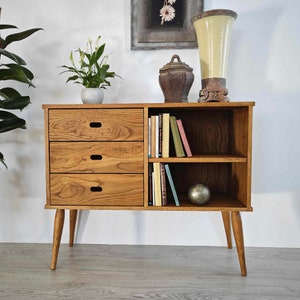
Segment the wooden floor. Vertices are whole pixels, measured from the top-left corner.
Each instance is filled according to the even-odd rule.
[[[248,272],[248,277],[241,276],[235,247],[231,249],[216,247],[146,246],[96,245],[75,245],[72,249],[67,245],[61,245],[57,268],[54,272],[49,269],[52,246],[48,244],[5,244],[0,244],[0,299],[83,299],[87,300],[94,299],[177,299],[205,300],[236,299],[264,299],[277,300],[300,299],[300,249],[264,248],[246,248],[246,257]]]

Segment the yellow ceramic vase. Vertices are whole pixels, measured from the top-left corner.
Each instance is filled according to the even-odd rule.
[[[231,10],[217,9],[215,10],[206,11],[192,18],[193,25],[196,33],[198,44],[200,60],[201,74],[202,88],[199,94],[199,102],[218,101],[230,101],[227,96],[228,92],[226,88],[226,80],[228,60],[232,26],[238,14]]]

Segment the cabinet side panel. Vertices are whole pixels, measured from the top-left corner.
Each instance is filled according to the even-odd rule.
[[[49,174],[50,170],[49,161],[49,113],[48,109],[44,109],[44,132],[45,156],[45,164],[46,188],[46,204],[49,205],[50,205],[50,186],[49,182],[50,178]]]
[[[234,150],[237,154],[243,154],[247,159],[247,163],[239,163],[233,164],[232,169],[233,179],[231,187],[231,191],[233,195],[236,195],[240,202],[242,202],[247,208],[251,208],[251,175],[252,153],[252,115],[253,107],[244,107],[246,108],[235,109],[233,115],[233,121],[232,123],[233,127],[234,137],[232,138]]]
[[[247,195],[249,206],[251,205],[251,187],[252,181],[251,183],[252,173],[252,142],[253,114],[253,107],[251,106],[252,107],[248,107],[248,137],[247,152],[248,150],[247,159]]]
[[[149,140],[149,131],[148,112],[148,108],[145,107],[143,111],[144,113],[144,134],[143,132],[144,138],[143,136],[144,144],[144,183],[143,181],[144,187],[144,196],[143,194],[144,206],[146,207],[148,206],[149,188],[149,180],[148,176],[149,170],[148,160]]]
[[[248,193],[248,184],[247,180],[248,174],[248,170],[247,163],[235,163],[233,164],[232,165],[232,175],[231,188],[231,192],[232,196],[238,199],[244,206],[249,207],[250,207],[250,201]]]
[[[249,136],[249,120],[248,107],[243,108],[237,109],[233,111],[232,120],[231,124],[232,128],[230,131],[232,132],[232,136],[230,137],[232,150],[234,153],[243,155],[247,157],[249,153],[248,150],[249,140],[248,142]]]

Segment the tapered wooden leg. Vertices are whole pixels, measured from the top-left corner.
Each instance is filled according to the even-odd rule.
[[[230,212],[226,212],[222,211],[222,215],[224,227],[227,241],[227,245],[229,249],[232,249],[232,242],[231,229]]]
[[[65,213],[65,210],[61,209],[57,209],[55,216],[54,226],[53,239],[52,253],[51,270],[55,270],[56,268],[57,261],[58,255],[61,239],[63,229]]]
[[[77,217],[78,210],[70,210],[70,233],[69,242],[69,246],[72,247],[74,243],[75,230]]]
[[[240,217],[240,212],[233,212],[231,213],[232,219],[232,225],[236,244],[237,250],[240,266],[241,271],[241,275],[246,276],[247,274],[245,257],[244,244],[243,232],[241,216]]]

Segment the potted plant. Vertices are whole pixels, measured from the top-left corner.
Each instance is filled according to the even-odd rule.
[[[25,67],[26,63],[21,57],[12,52],[5,50],[8,45],[14,42],[22,40],[28,37],[37,31],[41,30],[41,28],[34,28],[28,30],[8,35],[7,35],[5,39],[0,36],[0,81],[5,81],[9,80],[16,81],[26,84],[34,88],[32,81],[34,77],[33,73],[29,69]],[[21,95],[15,88],[9,87],[2,87],[0,90],[0,133],[10,131],[19,128],[26,129],[26,121],[8,110],[23,110],[30,102],[30,97]],[[0,24],[0,30],[13,29],[17,29],[17,26],[5,24]],[[3,155],[0,151],[0,162],[6,166]],[[4,56],[9,63],[2,63]],[[0,15],[1,13],[1,7],[0,9]]]
[[[80,48],[77,48],[74,52],[78,54],[78,63],[76,64],[74,60],[74,54],[71,50],[70,56],[71,66],[62,65],[62,68],[67,69],[60,73],[73,73],[74,75],[70,76],[66,81],[66,83],[72,81],[83,86],[81,96],[83,103],[102,103],[104,96],[103,89],[105,89],[111,85],[109,80],[110,78],[119,77],[115,72],[109,70],[110,66],[107,62],[108,58],[108,55],[104,55],[105,43],[101,44],[100,43],[101,36],[99,36],[93,45],[93,40],[89,39],[86,45],[86,51],[84,51]]]

